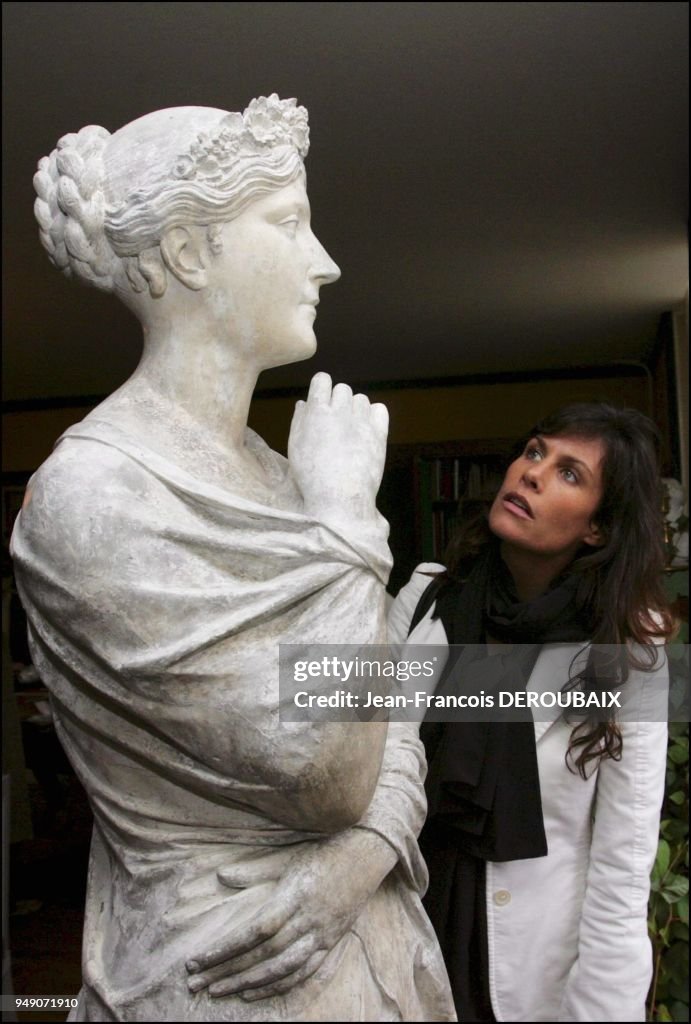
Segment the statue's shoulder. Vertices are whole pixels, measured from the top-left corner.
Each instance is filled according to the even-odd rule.
[[[47,540],[72,534],[83,536],[85,529],[98,530],[103,522],[131,507],[146,485],[146,471],[121,451],[95,436],[91,438],[80,423],[65,432],[57,442],[52,453],[33,475],[28,484],[21,517],[24,529]]]

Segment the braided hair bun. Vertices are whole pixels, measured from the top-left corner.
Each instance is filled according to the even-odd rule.
[[[105,201],[103,188],[104,182],[103,151],[110,135],[106,129],[92,125],[61,138],[50,156],[41,158],[33,180],[37,198],[34,205],[34,212],[39,225],[41,241],[54,265],[68,277],[74,277],[106,291],[112,291],[120,262],[110,246],[104,231]]]

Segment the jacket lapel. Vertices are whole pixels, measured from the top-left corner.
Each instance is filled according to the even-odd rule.
[[[528,692],[536,693],[540,696],[547,694],[554,694],[555,698],[569,678],[585,667],[589,647],[587,643],[573,643],[571,644],[546,644],[542,649],[535,664],[526,688]],[[532,710],[534,721],[536,742],[540,741],[547,731],[557,722],[561,720],[563,709],[558,706],[555,699],[554,707],[540,705]],[[550,703],[552,699],[546,698],[546,704]]]

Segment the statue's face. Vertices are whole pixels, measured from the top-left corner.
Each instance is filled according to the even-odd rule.
[[[257,200],[235,219],[224,226],[221,235],[223,248],[209,269],[209,301],[215,302],[220,316],[228,325],[248,359],[254,361],[259,370],[309,358],[317,348],[314,328],[320,285],[337,280],[341,272],[311,230],[309,205],[303,176],[293,183]]]

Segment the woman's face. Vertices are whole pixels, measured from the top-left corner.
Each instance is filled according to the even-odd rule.
[[[596,523],[596,515],[602,496],[602,463],[606,448],[601,440],[564,436],[538,437],[530,441],[521,455],[510,465],[490,512],[489,523],[491,531],[506,544],[541,557],[555,557],[565,565],[569,563],[583,544],[598,546],[603,542]]]
[[[316,349],[314,324],[321,285],[338,279],[340,271],[311,230],[309,204],[302,174],[295,182],[256,200],[241,214],[223,227],[221,235],[222,249],[209,269],[209,300],[215,303],[217,312],[248,359],[254,362],[259,370],[308,358]]]

